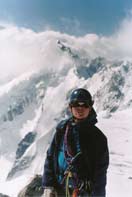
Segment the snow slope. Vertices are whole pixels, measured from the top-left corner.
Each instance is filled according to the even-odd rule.
[[[100,113],[98,126],[103,130],[108,138],[108,141],[110,153],[110,164],[108,172],[107,197],[114,197],[118,196],[123,197],[123,196],[130,197],[132,193],[132,156],[131,152],[132,146],[132,135],[131,131],[132,125],[132,116],[131,109],[126,109],[128,110],[119,111],[113,114],[111,118],[107,119],[102,118]]]

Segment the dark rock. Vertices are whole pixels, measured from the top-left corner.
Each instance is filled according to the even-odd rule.
[[[34,141],[37,134],[36,132],[29,132],[20,142],[18,145],[18,147],[16,153],[16,158],[12,168],[10,172],[8,173],[7,180],[9,180],[14,177],[14,175],[20,174],[19,173],[19,172],[24,170],[25,169],[29,167],[34,158],[34,156],[26,156],[22,158],[23,155],[28,148]]]
[[[10,196],[0,193],[0,197],[8,197]]]
[[[23,188],[18,195],[18,197],[39,197],[43,194],[42,183],[42,176],[40,175],[36,175],[31,181],[28,185]]]
[[[105,63],[105,59],[101,57],[97,57],[99,58],[96,58],[92,60],[91,61],[88,66],[88,60],[86,59],[80,59],[79,61],[81,66],[78,66],[77,69],[77,73],[79,77],[84,77],[86,79],[91,78],[94,74],[98,72],[103,68],[104,68]]]
[[[22,171],[29,167],[30,167],[32,160],[33,162],[34,156],[33,157],[27,156],[29,157],[25,157],[21,160],[16,160],[10,172],[8,173],[7,180],[11,180],[11,178],[15,177],[19,175],[21,175],[19,174],[23,172]]]
[[[18,145],[18,147],[16,153],[16,159],[19,159],[24,153],[29,146],[34,142],[36,135],[36,133],[34,132],[29,132],[20,142]]]

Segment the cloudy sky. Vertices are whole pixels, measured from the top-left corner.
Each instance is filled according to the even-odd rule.
[[[5,83],[6,79],[8,80],[11,76],[15,76],[29,71],[33,71],[39,68],[61,69],[57,66],[62,65],[69,64],[69,59],[63,59],[64,57],[59,56],[58,50],[56,42],[58,39],[65,41],[68,46],[72,47],[78,51],[78,53],[84,53],[93,58],[100,56],[110,59],[125,60],[132,60],[132,0],[0,0],[0,68],[1,74],[0,83]]]
[[[132,0],[0,0],[0,23],[10,23],[19,26],[23,27],[30,28],[36,31],[41,31],[46,29],[50,29],[75,35],[83,35],[89,33],[95,33],[99,35],[109,35],[116,31],[120,24],[122,20],[130,14],[132,6]]]

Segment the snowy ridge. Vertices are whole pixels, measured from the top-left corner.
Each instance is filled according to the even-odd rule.
[[[132,101],[131,97],[132,93],[131,86],[132,66],[132,62],[121,60],[110,60],[102,56],[93,56],[89,53],[89,49],[82,46],[78,47],[75,38],[68,37],[65,35],[54,35],[52,31],[51,34],[41,35],[44,39],[45,42],[48,36],[48,42],[46,42],[47,51],[45,53],[44,68],[39,69],[37,73],[27,73],[27,77],[20,76],[20,80],[14,79],[13,85],[8,84],[5,90],[1,90],[0,105],[1,110],[0,115],[0,152],[1,150],[0,165],[5,169],[0,170],[1,179],[0,180],[0,191],[12,197],[15,197],[22,188],[35,174],[42,174],[45,155],[47,148],[54,133],[57,123],[62,119],[68,116],[68,111],[66,107],[68,103],[68,97],[73,88],[80,87],[87,88],[93,95],[95,102],[95,108],[99,114],[99,125],[100,127],[108,137],[110,148],[111,163],[108,175],[109,179],[107,189],[109,197],[117,196],[119,186],[115,189],[115,184],[119,184],[113,182],[113,178],[121,183],[125,185],[125,189],[129,191],[128,186],[132,185],[131,177],[130,175],[132,171],[132,160],[130,152],[132,142],[131,133],[131,128],[132,126],[130,122],[131,118]],[[120,196],[126,195],[121,190]],[[6,192],[6,185],[10,189]],[[7,165],[4,168],[4,161]],[[5,171],[4,176],[1,174]],[[109,194],[111,190],[113,193]]]
[[[30,76],[34,75],[33,74],[33,72],[29,72],[31,73],[26,73],[21,76],[19,76],[19,77],[14,79],[6,84],[2,86],[0,86],[0,97],[4,94],[9,93],[7,92],[11,91],[12,88],[18,85],[21,81],[28,80],[29,80]]]

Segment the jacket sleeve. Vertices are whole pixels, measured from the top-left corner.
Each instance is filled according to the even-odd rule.
[[[56,187],[57,183],[56,176],[56,172],[55,172],[57,168],[56,163],[57,163],[56,161],[57,157],[56,159],[56,155],[55,153],[58,146],[60,142],[61,138],[63,134],[63,131],[66,125],[67,121],[68,120],[63,120],[57,125],[56,130],[56,132],[55,133],[52,141],[48,150],[47,149],[47,153],[44,166],[44,170],[42,178],[42,185],[43,189],[46,188]]]
[[[42,178],[42,184],[43,188],[52,187],[54,187],[55,182],[55,178],[54,165],[54,159],[55,143],[55,134],[53,138],[53,139],[47,151],[46,160],[45,158],[44,170]]]
[[[107,174],[107,170],[109,163],[109,154],[107,140],[105,140],[103,151],[101,154],[101,155],[97,162],[96,167],[94,179],[93,188],[93,196],[101,197],[105,197],[106,195],[105,187],[106,187]]]

